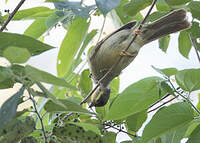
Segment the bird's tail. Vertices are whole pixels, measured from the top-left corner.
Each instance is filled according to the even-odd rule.
[[[156,21],[149,24],[144,25],[142,29],[141,28],[141,33],[139,37],[141,36],[143,42],[141,43],[145,44],[157,39],[158,39],[167,35],[173,33],[186,29],[190,27],[190,24],[186,18],[186,11],[182,9],[178,10],[176,10],[161,18]]]

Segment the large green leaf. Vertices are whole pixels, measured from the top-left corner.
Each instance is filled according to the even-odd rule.
[[[167,12],[171,10],[167,3],[166,4],[165,0],[157,0],[156,5],[157,10],[160,11],[167,11]]]
[[[192,0],[165,0],[167,4],[173,6],[178,5],[182,5],[187,3],[191,1]]]
[[[100,11],[105,15],[114,8],[118,6],[120,4],[120,0],[95,0],[96,2],[96,4]]]
[[[181,127],[184,126],[193,120],[194,117],[192,108],[188,105],[189,104],[184,102],[180,102],[171,105],[168,107],[164,107],[159,110],[153,117],[149,123],[145,126],[143,133],[143,142],[145,143],[151,140],[170,132],[175,131]]]
[[[56,11],[51,9],[50,9],[46,7],[40,6],[42,7],[36,7],[28,9],[25,9],[17,12],[12,19],[13,20],[18,20],[33,19],[41,17],[46,17],[54,13]],[[10,15],[5,15],[4,18],[5,21],[9,16]]]
[[[87,110],[83,108],[79,105],[75,103],[68,100],[60,99],[57,103],[54,101],[49,100],[45,105],[44,108],[47,112],[76,112],[81,113],[90,114],[92,113]]]
[[[3,55],[6,59],[7,59],[12,63],[25,63],[31,56],[30,52],[25,48],[21,48],[12,46],[10,46],[4,50]]]
[[[118,96],[114,100],[107,115],[106,114],[105,120],[114,120],[123,118],[142,111],[146,109],[153,103],[157,100],[159,99],[159,91],[158,84],[160,80],[163,80],[161,78],[157,77],[150,77],[139,81],[131,85],[127,88]]]
[[[136,132],[141,128],[142,124],[146,121],[147,117],[147,111],[146,110],[141,112],[140,112],[132,115],[128,117],[127,116],[126,122],[128,129]]]
[[[153,0],[133,0],[135,1],[130,1],[130,2],[124,5],[124,11],[125,11],[127,15],[134,16],[140,11],[147,7],[147,6],[151,5],[152,1]]]
[[[88,29],[89,25],[89,24],[85,18],[76,18],[73,22],[69,27],[68,31],[64,39],[60,48],[60,49],[57,60],[57,72],[59,77],[62,77],[68,73],[71,67],[75,56],[78,50],[79,49],[82,42],[83,41]]]
[[[24,35],[26,35],[32,37],[36,39],[40,37],[47,29],[46,24],[46,18],[39,18],[37,19],[25,30]]]
[[[180,71],[175,75],[176,81],[181,88],[186,91],[193,92],[191,91],[199,90],[200,88],[200,69],[188,69]]]
[[[200,1],[194,1],[190,2],[188,6],[190,9],[192,13],[192,17],[194,18],[198,18],[196,19],[200,20],[200,14],[199,16],[200,10]]]
[[[33,80],[33,81],[44,82],[51,84],[52,84],[65,87],[72,89],[76,89],[76,88],[68,83],[63,79],[57,77],[51,74],[46,72],[33,67],[29,65],[27,65],[26,67],[25,65],[25,70],[27,77]]]
[[[5,101],[7,102],[4,102],[0,109],[0,122],[1,122],[0,126],[0,130],[1,130],[12,120],[16,113],[17,108],[20,97],[23,95],[25,89],[24,85],[22,88],[21,86],[21,89],[7,100]]]
[[[197,126],[190,136],[187,142],[188,143],[199,143],[200,139],[200,135],[199,137],[200,131],[200,125],[198,126]]]
[[[157,11],[154,12],[148,16],[146,21],[149,22],[153,22],[166,15],[167,14],[169,14],[167,12]]]
[[[103,138],[102,136],[103,143],[116,143],[116,138],[117,134],[113,132],[105,132]]]
[[[159,48],[164,52],[166,52],[170,41],[170,36],[168,35],[159,39]]]
[[[188,58],[189,53],[191,49],[192,45],[190,38],[187,32],[185,31],[181,31],[179,35],[178,41],[179,51],[185,58]]]
[[[12,33],[1,32],[0,35],[0,56],[3,56],[3,51],[7,48],[11,46],[17,47],[20,48],[25,48],[30,52],[32,56],[37,55],[42,53],[53,48],[55,48],[51,46],[43,43],[31,37],[23,35]]]

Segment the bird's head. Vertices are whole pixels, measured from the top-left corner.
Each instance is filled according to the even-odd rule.
[[[98,88],[92,95],[91,98],[91,105],[90,103],[89,108],[94,107],[92,106],[99,107],[104,106],[108,101],[108,100],[110,96],[110,89],[106,87],[101,86],[99,87]]]

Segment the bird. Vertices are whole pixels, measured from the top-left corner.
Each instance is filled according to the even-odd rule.
[[[90,108],[94,106],[99,107],[104,106],[108,102],[110,95],[109,83],[116,77],[119,76],[123,69],[125,69],[135,58],[138,54],[139,50],[146,44],[163,37],[169,34],[184,30],[190,27],[190,23],[187,19],[186,12],[183,8],[178,10],[175,10],[155,21],[150,23],[143,24],[141,29],[138,31],[136,21],[132,21],[124,25],[115,31],[113,32],[97,43],[88,56],[88,60],[89,68],[91,73],[91,77],[95,83],[99,83],[100,85],[92,95],[91,98],[91,102],[89,106]],[[102,81],[102,78],[109,70],[121,56],[121,59],[108,75]],[[130,43],[132,39],[135,34],[137,34],[136,38],[130,46],[128,50],[125,50]]]

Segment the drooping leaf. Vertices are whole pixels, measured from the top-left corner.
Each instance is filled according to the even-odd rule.
[[[192,0],[165,0],[167,4],[172,6],[181,5],[185,4],[191,1]]]
[[[25,48],[22,48],[11,46],[7,47],[3,52],[3,56],[7,59],[12,63],[25,63],[31,56],[30,52]]]
[[[17,108],[19,100],[19,99],[23,94],[25,89],[24,85],[23,87],[21,87],[19,91],[9,98],[4,102],[0,109],[0,118],[1,116],[0,120],[1,124],[0,125],[0,130],[4,129],[5,126],[12,120],[16,113]]]
[[[39,18],[37,19],[25,30],[24,35],[26,35],[32,37],[36,39],[38,38],[47,30],[45,22],[46,20],[46,18]]]
[[[185,31],[181,31],[179,35],[178,41],[179,51],[185,58],[188,58],[189,53],[191,49],[192,45],[190,38],[187,32]]]
[[[168,35],[159,39],[159,48],[164,52],[166,52],[170,41],[170,35]]]
[[[105,120],[110,120],[110,119],[114,120],[123,118],[142,111],[146,109],[154,102],[158,99],[159,99],[159,91],[158,84],[160,80],[163,80],[161,78],[157,77],[150,77],[139,81],[131,85],[127,88],[118,96],[114,100],[107,115],[106,114]]]
[[[89,43],[94,37],[97,33],[97,30],[93,30],[89,33],[88,33],[84,41],[82,46],[81,47],[79,52],[75,60],[74,59],[73,69],[74,69],[78,66],[78,62],[79,63],[81,59],[81,55],[82,55],[85,49]]]
[[[89,69],[85,69],[87,70],[84,70],[81,74],[79,85],[80,88],[83,94],[83,96],[85,96],[91,91],[92,87],[92,81],[90,77],[89,78],[90,73]]]
[[[187,30],[191,33],[192,37],[196,39],[196,38],[200,38],[200,23],[196,21],[193,21],[190,29]]]
[[[199,90],[200,88],[200,69],[184,69],[186,70],[179,71],[175,76],[176,81],[181,88],[186,91],[193,92],[191,91]]]
[[[168,77],[169,77],[176,74],[178,71],[176,68],[166,68],[164,69],[160,69],[162,73],[163,73]]]
[[[87,19],[83,18],[78,18],[73,21],[73,22],[69,27],[68,31],[64,39],[60,48],[60,49],[57,60],[57,68],[58,76],[61,77],[62,77],[68,73],[72,65],[74,57],[76,54],[76,53],[80,47],[81,44],[84,39],[85,36],[89,26],[89,23],[87,23]]]
[[[36,7],[27,9],[21,10],[16,13],[12,19],[13,20],[18,20],[33,19],[42,17],[46,17],[54,13],[55,10],[51,9],[50,9],[46,7],[40,6],[42,7]],[[4,17],[5,21],[9,16],[10,15],[5,15]]]
[[[139,112],[130,116],[127,117],[126,122],[128,129],[136,132],[140,129],[142,125],[145,121],[147,118],[147,111],[145,110],[146,111]]]
[[[199,16],[200,10],[200,1],[191,1],[188,6],[190,8],[192,15],[193,18],[198,18],[196,19],[200,20],[200,14]],[[189,1],[190,0],[188,0],[188,1]]]
[[[188,105],[189,104],[184,102],[181,102],[170,105],[169,107],[164,107],[159,110],[153,117],[149,123],[145,126],[143,133],[143,142],[147,142],[158,137],[170,132],[175,131],[179,128],[187,124],[192,121],[194,117],[193,113],[193,109]]]
[[[45,104],[44,109],[48,112],[76,112],[81,113],[90,114],[92,113],[87,110],[83,108],[79,105],[73,102],[67,100],[61,99],[57,101],[59,101],[58,103],[60,104],[57,104],[54,100],[54,102],[50,100]]]
[[[110,11],[116,7],[120,4],[120,0],[95,0],[96,2],[96,4],[100,11],[105,15]]]
[[[41,53],[51,49],[55,47],[50,46],[39,41],[34,39],[31,37],[23,35],[12,33],[1,32],[0,35],[0,56],[3,56],[3,51],[7,48],[11,46],[12,46],[20,48],[25,48],[30,52],[32,56],[36,55],[41,54]]]
[[[127,15],[131,16],[135,16],[138,12],[142,10],[148,6],[151,5],[152,1],[153,0],[133,0],[135,1],[130,1],[130,2],[124,5],[124,11],[125,11]]]
[[[52,84],[65,87],[75,90],[76,88],[68,83],[63,79],[57,77],[51,74],[46,72],[33,67],[29,65],[26,65],[25,67],[25,71],[28,78],[32,79],[33,81],[44,82],[51,84]]]

